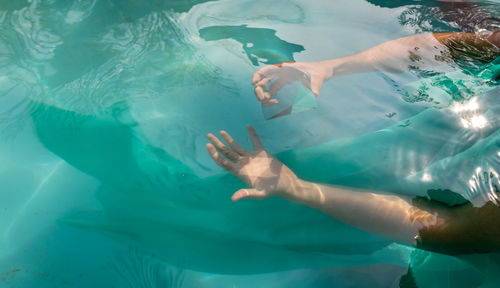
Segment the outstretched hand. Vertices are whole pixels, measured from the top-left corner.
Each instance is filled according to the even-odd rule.
[[[253,152],[246,150],[233,140],[231,136],[225,131],[221,131],[220,134],[229,147],[228,147],[212,134],[208,134],[207,136],[211,143],[207,143],[207,149],[209,154],[218,165],[230,172],[245,182],[252,189],[242,189],[237,191],[232,197],[233,202],[242,199],[264,199],[271,196],[284,196],[293,192],[293,188],[296,184],[298,180],[297,176],[287,167],[281,162],[266,151],[265,150],[255,130],[249,125],[248,130],[253,147]]]
[[[320,90],[324,82],[328,77],[328,70],[319,62],[284,62],[284,63],[269,65],[263,67],[253,74],[252,85],[256,86],[254,91],[257,98],[263,105],[273,105],[278,103],[278,100],[271,97],[278,93],[278,91],[286,85],[296,81],[301,81],[303,85],[310,89],[315,96],[319,96]]]

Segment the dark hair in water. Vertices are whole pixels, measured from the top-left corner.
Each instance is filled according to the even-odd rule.
[[[395,8],[403,6],[412,5],[416,5],[435,6],[439,6],[440,3],[438,1],[420,0],[368,0],[366,1],[374,5],[384,8]]]

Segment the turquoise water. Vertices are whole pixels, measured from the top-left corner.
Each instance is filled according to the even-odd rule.
[[[322,89],[316,109],[265,121],[249,80],[260,65],[290,61],[314,61],[350,55],[391,39],[427,31],[459,31],[457,24],[440,19],[432,2],[412,2],[400,7],[383,7],[383,1],[330,1],[250,1],[113,1],[109,0],[39,1],[0,1],[0,245],[0,287],[389,287],[412,267],[416,282],[432,287],[496,287],[500,262],[495,254],[453,257],[413,249],[347,226],[316,211],[277,199],[231,203],[230,195],[245,184],[213,164],[205,151],[206,134],[223,128],[248,147],[245,125],[254,125],[268,150],[275,153],[303,179],[417,196],[446,190],[458,193],[461,197],[445,195],[443,201],[451,203],[491,197],[490,188],[498,184],[498,90],[492,81],[474,82],[461,99],[452,99],[447,91],[432,92],[463,105],[475,100],[479,109],[454,111],[425,98],[410,97],[412,84],[423,76],[419,74],[396,75],[373,73],[331,79]],[[483,114],[488,124],[475,130],[464,126],[460,119],[468,120]],[[489,2],[483,5],[492,14],[498,13],[497,3]],[[461,71],[461,67],[440,67],[447,71]]]

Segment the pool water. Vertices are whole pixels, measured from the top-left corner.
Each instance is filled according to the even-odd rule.
[[[318,61],[352,54],[389,40],[418,33],[468,30],[458,23],[443,20],[434,1],[410,1],[396,5],[382,1],[349,0],[325,1],[316,0],[234,1],[33,0],[0,2],[0,287],[390,287],[412,277],[421,287],[497,287],[500,261],[497,254],[448,256],[411,248],[348,226],[318,212],[278,199],[232,203],[229,196],[245,184],[215,165],[206,152],[206,134],[225,130],[247,147],[251,146],[244,126],[254,125],[266,147],[304,179],[416,196],[429,195],[454,205],[496,196],[490,191],[498,184],[499,146],[498,88],[492,81],[465,80],[469,74],[453,63],[425,73],[366,73],[330,79],[324,86],[314,108],[267,121],[253,91],[251,76],[260,66],[287,61]],[[431,84],[444,74],[469,88],[460,99],[450,98],[455,84],[432,91],[432,97],[411,97],[415,87]],[[499,16],[499,2],[481,2],[484,11]],[[450,100],[445,104],[431,100],[440,97]]]

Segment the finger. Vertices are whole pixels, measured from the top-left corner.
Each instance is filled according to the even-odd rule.
[[[310,89],[316,97],[319,96],[320,90],[322,86],[323,82],[323,79],[316,77],[304,77],[302,80],[302,84],[306,87]]]
[[[231,162],[226,159],[225,159],[218,153],[216,149],[212,144],[208,143],[206,146],[209,154],[216,164],[225,169],[229,171],[233,170],[232,169],[232,165]]]
[[[269,78],[268,77],[264,78],[256,83],[255,85],[258,86],[263,87],[261,88],[266,89],[269,83],[272,79],[273,78]]]
[[[221,131],[220,134],[221,136],[230,147],[237,153],[242,156],[246,156],[250,155],[250,152],[245,149],[235,142],[231,136],[225,131]]]
[[[267,198],[268,194],[263,191],[262,191],[255,189],[241,189],[239,190],[233,194],[232,199],[233,202],[236,202],[242,199],[257,199],[259,200]]]
[[[271,97],[270,93],[266,91],[260,86],[256,86],[254,90],[254,92],[258,100],[258,101],[262,102],[267,100],[271,98]]]
[[[218,150],[225,156],[229,159],[235,161],[240,157],[240,155],[234,151],[233,151],[228,148],[216,137],[212,134],[208,134],[207,137]]]
[[[252,144],[255,152],[259,151],[264,150],[264,148],[259,137],[253,127],[249,125],[247,127]]]
[[[254,85],[262,79],[264,78],[264,75],[261,74],[259,69],[259,71],[255,72],[252,77],[252,85]]]
[[[254,74],[252,78],[252,85],[254,85],[261,80],[266,77],[270,77],[278,73],[280,69],[281,68],[275,65],[268,65],[263,67],[256,72]]]
[[[274,98],[272,98],[266,101],[263,101],[262,104],[264,107],[269,107],[275,105],[279,103],[279,100]]]
[[[313,93],[316,97],[319,96],[320,90],[322,86],[324,80],[314,77],[311,79],[311,83],[310,88]]]

